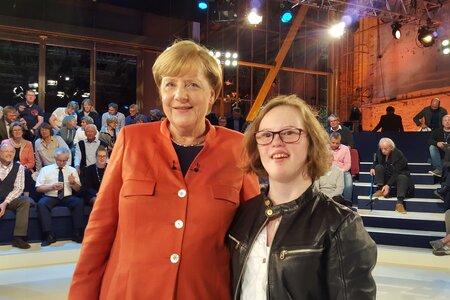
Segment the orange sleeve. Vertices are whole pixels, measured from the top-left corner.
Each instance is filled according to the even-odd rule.
[[[84,299],[82,300],[98,299],[99,297],[103,275],[108,262],[110,251],[116,237],[118,218],[118,213],[119,197],[122,186],[122,166],[123,154],[125,150],[125,139],[126,129],[122,129],[119,134],[116,142],[109,162],[94,206],[86,229],[80,256],[74,274],[69,293],[68,299],[75,300]]]

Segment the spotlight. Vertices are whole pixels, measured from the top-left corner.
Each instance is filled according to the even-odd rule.
[[[257,25],[261,23],[262,21],[262,16],[258,14],[256,10],[252,10],[248,15],[248,22],[252,25]]]
[[[443,52],[444,55],[446,55],[450,54],[450,48],[444,48],[442,52]]]
[[[288,23],[292,20],[293,16],[291,11],[289,10],[284,12],[283,12],[280,18],[281,22],[284,23]]]
[[[429,47],[433,45],[435,41],[435,38],[433,30],[426,26],[424,26],[419,29],[417,38],[420,43],[421,43],[423,47]]]
[[[399,22],[394,22],[391,26],[392,30],[392,34],[395,39],[400,39],[401,35],[401,31],[400,30],[402,26]]]
[[[449,46],[450,44],[450,40],[446,39],[442,41],[441,44],[443,47]]]
[[[346,26],[344,22],[340,22],[340,23],[334,25],[329,29],[329,33],[332,37],[337,38],[341,37],[344,34],[345,30],[345,26]]]
[[[441,43],[442,52],[445,56],[446,55],[450,54],[450,40],[448,39],[444,39]]]
[[[202,10],[206,10],[208,7],[208,3],[205,1],[198,1],[198,5],[197,3],[199,9]]]

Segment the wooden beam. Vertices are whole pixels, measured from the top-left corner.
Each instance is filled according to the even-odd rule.
[[[275,59],[275,65],[270,70],[258,94],[254,103],[251,108],[249,113],[247,117],[247,121],[252,121],[255,117],[261,106],[264,102],[270,89],[272,84],[278,73],[281,68],[288,51],[291,46],[308,10],[308,6],[302,5],[297,14],[285,39]]]

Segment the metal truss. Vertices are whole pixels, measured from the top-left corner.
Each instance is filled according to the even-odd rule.
[[[358,16],[362,17],[369,16],[377,17],[386,22],[401,20],[406,22],[416,20],[420,21],[430,19],[435,25],[443,22],[437,18],[437,13],[443,5],[450,0],[303,0],[290,0],[288,1],[294,4],[298,2],[303,5],[312,6],[318,8],[341,12],[354,16]]]

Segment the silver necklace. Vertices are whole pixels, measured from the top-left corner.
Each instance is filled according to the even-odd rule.
[[[191,147],[198,146],[204,143],[205,140],[203,138],[200,142],[192,144],[182,144],[177,142],[172,138],[171,137],[172,142],[179,146],[184,147]]]

